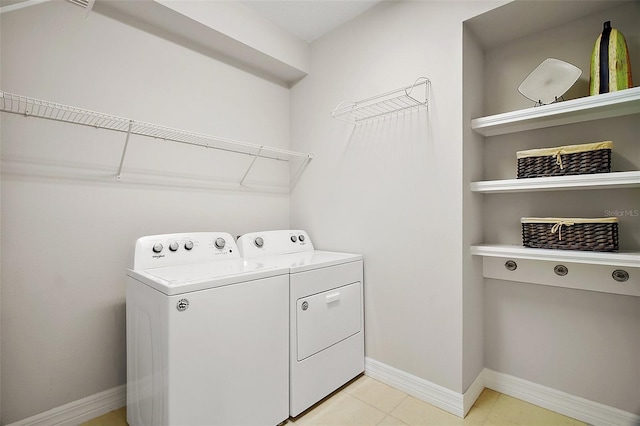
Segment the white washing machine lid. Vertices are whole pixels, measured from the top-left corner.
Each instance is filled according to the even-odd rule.
[[[363,255],[356,254],[315,250],[313,251],[303,252],[261,257],[252,259],[268,265],[271,265],[278,268],[288,268],[291,273],[297,273],[346,263],[359,261],[363,259]]]
[[[164,267],[142,270],[127,270],[127,275],[156,289],[167,295],[173,295],[212,288],[260,279],[286,274],[290,271],[286,268],[279,267],[275,264],[268,264],[258,261],[238,259],[210,262]]]

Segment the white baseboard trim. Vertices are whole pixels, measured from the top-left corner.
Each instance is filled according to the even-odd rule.
[[[365,358],[365,373],[366,375],[403,391],[421,400],[429,403],[459,417],[464,417],[484,388],[482,374],[477,378],[464,395],[405,372],[370,358]]]
[[[463,403],[464,415],[466,416],[469,411],[472,407],[484,389],[485,388],[484,371],[483,370],[465,392],[463,395]]]
[[[92,419],[113,410],[118,409],[126,405],[126,385],[122,385],[52,409],[45,412],[11,424],[6,426],[76,426],[81,423]]]
[[[471,408],[485,387],[584,422],[597,426],[640,426],[640,415],[592,401],[522,379],[485,368],[463,395],[370,358],[365,359],[365,371],[366,375],[394,387],[457,416],[464,417]]]
[[[636,426],[640,425],[640,415],[633,414],[622,410],[566,393],[561,391],[512,376],[487,369],[484,369],[482,374],[484,379],[484,385],[488,388],[570,417],[596,426]]]
[[[402,391],[460,417],[464,417],[485,387],[596,426],[640,426],[640,415],[635,414],[576,396],[522,379],[485,368],[463,395],[370,358],[365,359],[365,374]],[[126,385],[121,385],[11,424],[6,426],[74,426],[126,405]]]

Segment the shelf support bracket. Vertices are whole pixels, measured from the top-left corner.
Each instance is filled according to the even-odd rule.
[[[121,173],[128,145],[132,127],[134,121],[130,120],[128,125],[127,134],[122,154],[118,169],[117,176],[117,180],[120,181],[121,179]]]
[[[91,12],[93,8],[95,1],[96,0],[88,0],[87,5],[87,9],[85,17],[85,19],[88,19]]]
[[[299,168],[297,170],[290,182],[290,193],[291,193],[297,184],[303,173],[306,168],[309,164],[313,158],[313,154],[309,154],[303,161]]]
[[[240,182],[240,185],[243,185],[246,178],[249,173],[253,167],[258,157],[259,157],[264,146],[260,146],[259,150],[258,151],[255,155],[248,168],[244,174]]]

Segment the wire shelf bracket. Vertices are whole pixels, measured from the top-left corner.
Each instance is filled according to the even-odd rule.
[[[295,159],[304,159],[305,164],[311,161],[313,155],[218,137],[187,131],[139,121],[42,100],[0,91],[0,111],[24,115],[28,117],[35,117],[126,133],[126,137],[116,177],[119,182],[131,134],[142,136],[240,154],[254,157],[239,183],[243,185],[246,178],[258,158],[263,158],[279,161],[289,161]]]
[[[130,120],[125,141],[121,158],[118,169],[117,176],[117,180],[120,181],[121,179],[121,173],[128,146],[129,140],[131,133],[131,128],[134,122]]]
[[[415,80],[413,84],[362,100],[355,102],[342,102],[335,107],[331,114],[333,118],[354,124],[357,124],[368,120],[380,118],[396,113],[401,113],[412,112],[423,108],[427,108],[429,100],[430,80],[425,77],[420,77]]]

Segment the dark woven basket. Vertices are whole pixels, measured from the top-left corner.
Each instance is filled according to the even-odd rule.
[[[611,149],[597,149],[583,152],[564,154],[561,155],[563,167],[561,170],[554,156],[546,156],[519,158],[517,160],[517,178],[528,178],[585,174],[606,173],[610,172],[611,166]]]
[[[607,252],[618,251],[618,223],[576,223],[570,226],[562,226],[560,239],[558,233],[552,233],[551,230],[554,225],[553,223],[522,223],[522,231],[523,245],[526,247],[537,248]]]

